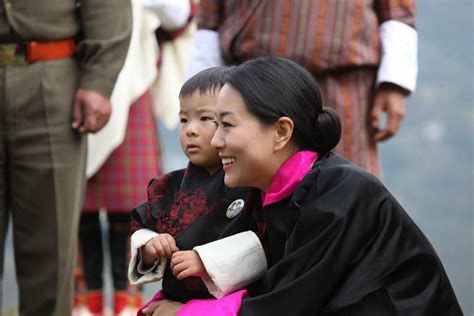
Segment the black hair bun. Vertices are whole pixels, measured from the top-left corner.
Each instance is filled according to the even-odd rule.
[[[341,136],[342,131],[340,117],[334,109],[325,107],[319,114],[316,122],[315,145],[316,151],[321,154],[327,153],[333,149],[339,143]]]

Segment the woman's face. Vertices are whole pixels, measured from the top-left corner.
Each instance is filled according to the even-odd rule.
[[[272,159],[274,155],[273,147],[275,131],[273,125],[267,126],[263,125],[259,120],[248,111],[239,92],[227,84],[221,90],[218,97],[216,110],[218,126],[216,133],[211,141],[211,145],[217,148],[222,162],[225,173],[224,181],[228,187],[245,186],[251,186],[266,190],[270,184],[276,171],[272,163]]]

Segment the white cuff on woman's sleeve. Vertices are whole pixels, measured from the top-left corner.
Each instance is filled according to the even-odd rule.
[[[143,269],[141,262],[141,255],[139,250],[143,246],[149,241],[160,234],[148,229],[141,229],[133,233],[131,237],[131,257],[128,269],[128,277],[131,284],[142,284],[151,282],[161,280],[163,276],[167,261],[167,258],[159,258],[155,263],[151,269]]]
[[[378,85],[383,82],[388,82],[393,83],[406,89],[411,92],[415,91],[418,68],[417,59],[417,45],[418,47],[417,31],[407,24],[394,20],[390,20],[380,24],[379,34],[381,46],[381,63],[378,72],[376,83]]]
[[[202,70],[213,67],[221,66],[225,65],[221,51],[218,32],[209,30],[201,29],[202,30],[197,30],[194,36],[189,55],[189,60],[185,72],[185,78],[186,80]]]
[[[209,276],[202,278],[210,293],[217,298],[222,297],[246,286],[261,277],[267,269],[267,262],[263,248],[257,236],[252,231],[247,231],[200,246],[193,248],[199,255],[204,265]]]

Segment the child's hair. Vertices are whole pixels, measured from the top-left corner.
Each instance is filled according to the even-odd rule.
[[[187,80],[183,85],[181,89],[179,94],[179,98],[180,98],[192,95],[197,89],[201,95],[210,92],[214,93],[218,90],[223,86],[225,82],[225,78],[229,72],[232,67],[220,66],[222,67],[214,67],[203,70],[199,72]]]
[[[268,56],[247,61],[231,70],[226,77],[226,82],[240,93],[244,101],[248,111],[264,124],[270,125],[283,116],[289,117],[294,123],[294,129],[292,139],[301,150],[311,150],[323,154],[333,149],[339,141],[341,134],[341,124],[338,114],[332,109],[322,107],[322,100],[319,89],[312,75],[301,66],[287,59],[272,56]]]

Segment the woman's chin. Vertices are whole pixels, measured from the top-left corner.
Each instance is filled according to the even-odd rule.
[[[226,174],[225,174],[224,178],[224,182],[227,187],[232,188],[237,187],[238,185],[236,181],[230,176]]]

